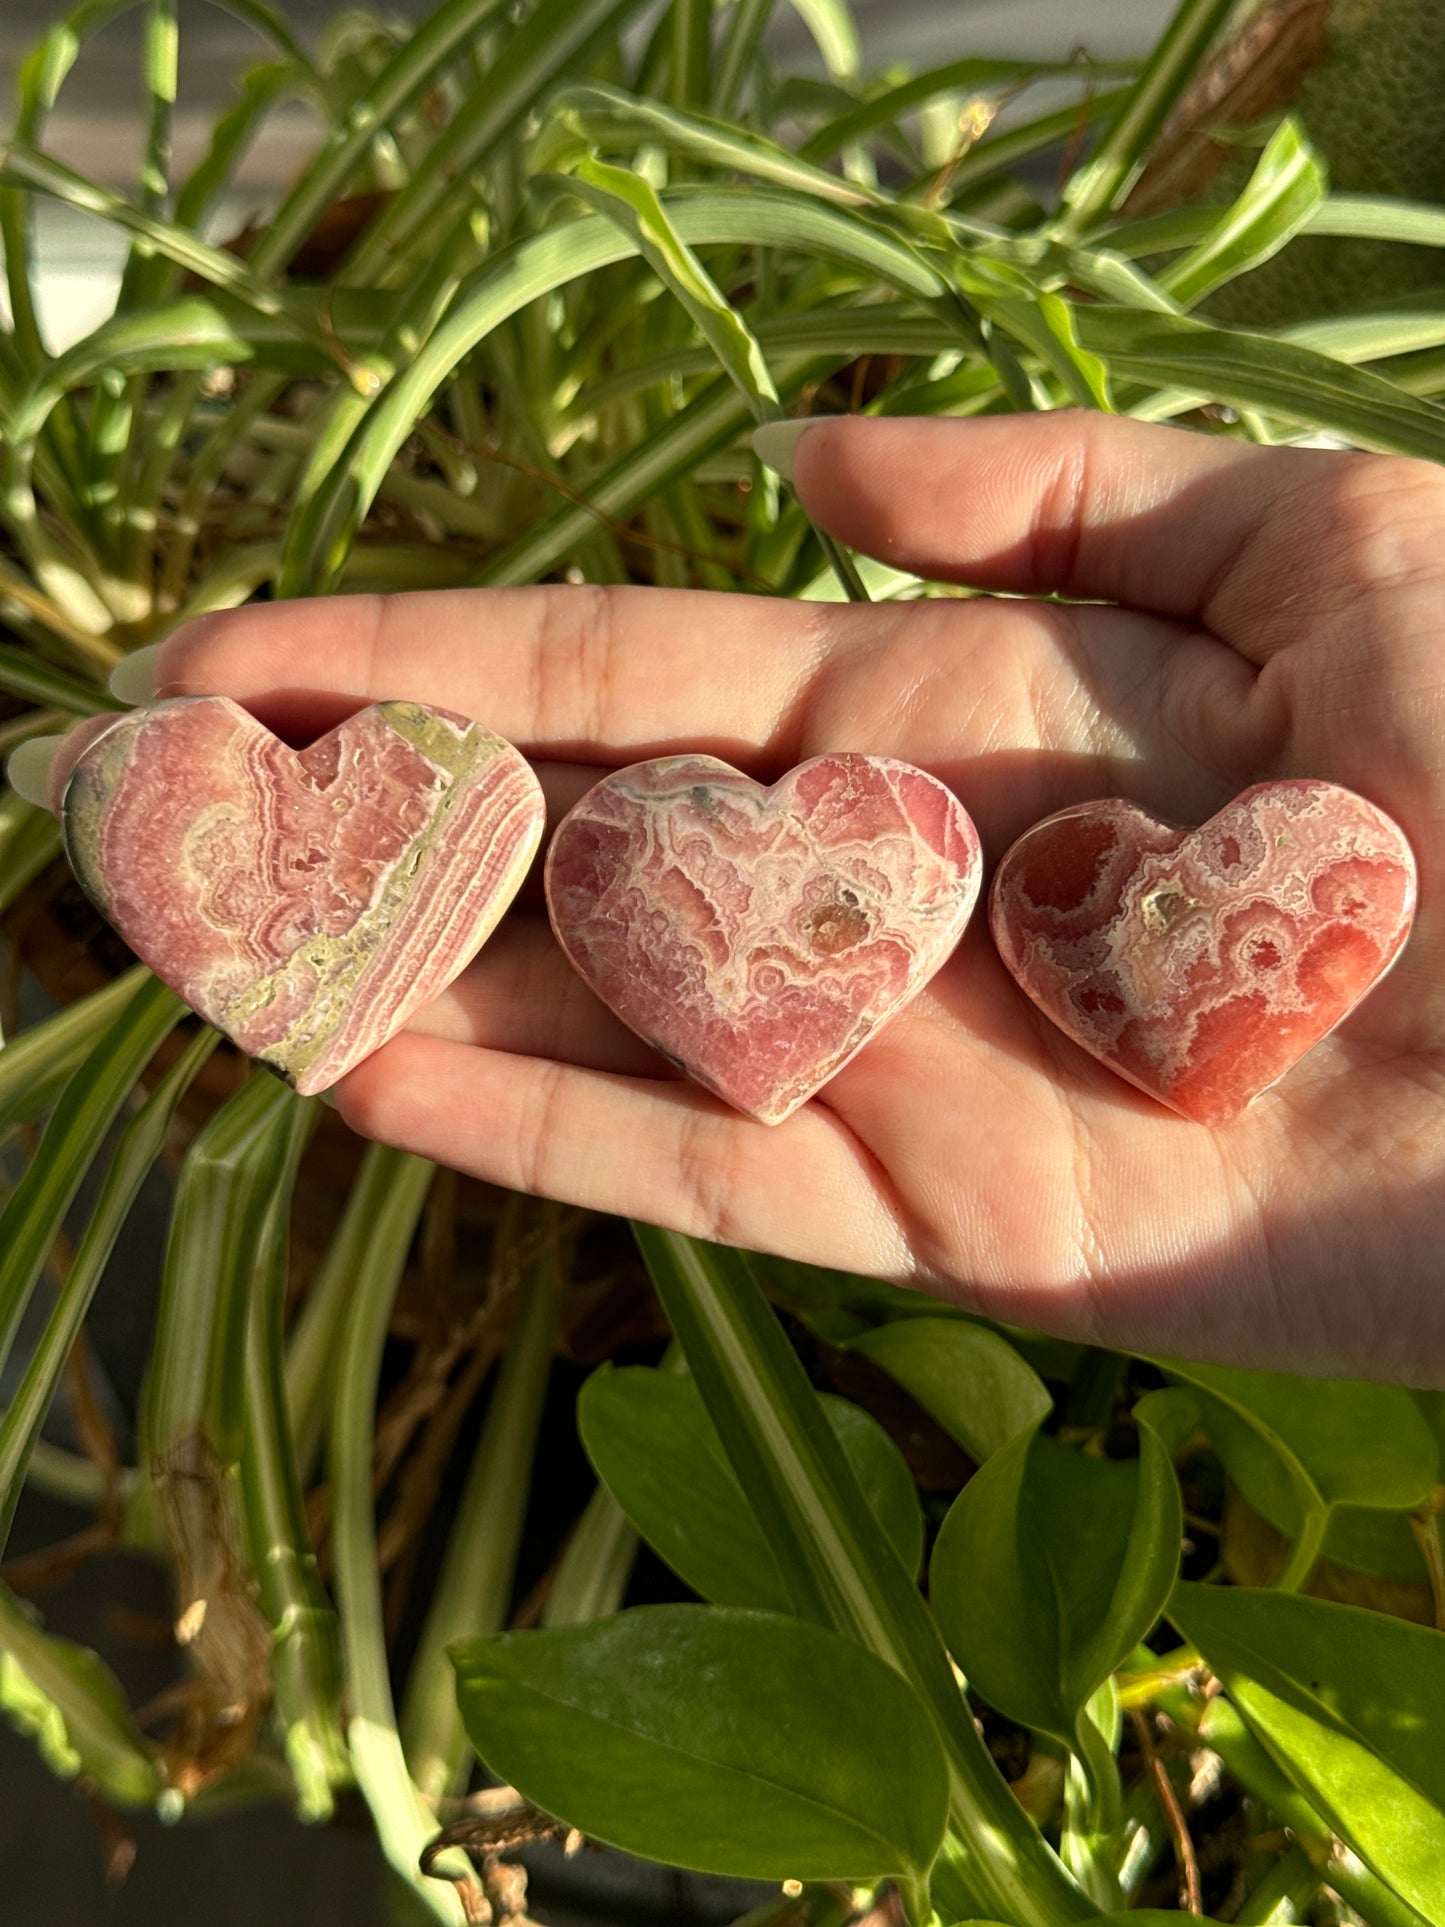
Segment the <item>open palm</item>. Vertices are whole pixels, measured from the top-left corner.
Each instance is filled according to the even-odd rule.
[[[764,781],[823,751],[861,750],[918,763],[953,787],[977,821],[989,866],[1030,823],[1071,802],[1117,794],[1190,824],[1266,775],[1322,776],[1359,790],[1400,821],[1421,862],[1421,917],[1400,965],[1345,1025],[1239,1119],[1213,1131],[1178,1118],[1090,1060],[1030,1006],[996,958],[982,913],[931,985],[806,1107],[769,1131],[681,1079],[584,989],[551,937],[536,882],[463,978],[337,1088],[340,1111],[360,1131],[497,1182],[750,1247],[910,1282],[1005,1320],[1124,1347],[1251,1364],[1437,1382],[1445,1370],[1445,1295],[1438,1276],[1445,1212],[1445,954],[1437,852],[1445,835],[1445,689],[1438,620],[1445,603],[1445,476],[1397,458],[1259,449],[1103,418],[1064,414],[963,423],[841,420],[810,429],[796,448],[797,487],[812,516],[847,542],[923,575],[1011,594],[852,607],[646,589],[477,590],[257,607],[191,625],[162,652],[160,693],[227,693],[294,736],[317,732],[365,701],[402,695],[471,713],[518,744],[538,767],[553,820],[607,768],[689,748],[715,753]]]

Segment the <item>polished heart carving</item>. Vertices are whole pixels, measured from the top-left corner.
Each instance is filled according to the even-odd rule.
[[[545,803],[524,758],[504,740],[466,718],[414,702],[384,702],[365,709],[302,751],[294,752],[230,699],[203,697],[161,701],[119,717],[84,749],[69,775],[60,805],[67,853],[83,888],[140,958],[206,1019],[306,1095],[325,1089],[377,1048],[457,975],[491,931],[515,893],[541,840]]]
[[[558,940],[585,982],[626,1024],[705,1087],[761,1123],[779,1123],[830,1079],[943,963],[963,932],[980,887],[981,859],[975,826],[957,799],[932,776],[894,760],[844,753],[812,759],[768,789],[711,756],[680,755],[638,764],[611,775],[581,799],[556,830],[546,866],[547,899]]]
[[[1243,1110],[1340,1022],[1395,960],[1408,935],[1417,893],[1414,858],[1399,826],[1363,798],[1328,782],[1290,779],[1256,784],[1196,831],[1179,829],[1122,799],[1081,804],[1043,820],[1012,844],[996,872],[990,896],[990,924],[998,951],[1024,991],[1061,1029],[1104,1064],[1187,1118],[1218,1125]]]

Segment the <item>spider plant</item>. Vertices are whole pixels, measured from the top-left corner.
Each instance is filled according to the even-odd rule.
[[[1206,1781],[1262,1842],[1222,1858],[1233,1917],[1444,1924],[1445,1779],[1424,1735],[1445,1718],[1439,1403],[1377,1386],[1314,1397],[1263,1373],[1155,1374],[1129,1359],[1004,1333],[907,1292],[780,1264],[485,1192],[390,1149],[349,1147],[336,1121],[243,1066],[76,913],[49,816],[0,795],[0,906],[21,959],[59,916],[87,987],[0,1051],[0,1359],[11,1359],[0,1459],[6,1533],[27,1478],[97,1509],[87,1546],[121,1535],[170,1565],[186,1679],[169,1726],[140,1721],[98,1656],[54,1637],[20,1594],[33,1560],[0,1587],[0,1701],[54,1765],[114,1805],[183,1817],[228,1799],[282,1799],[316,1822],[354,1785],[416,1916],[456,1923],[521,1903],[497,1869],[501,1844],[560,1826],[676,1864],[790,1882],[753,1921],[847,1921],[893,1881],[906,1919],[1053,1927],[1142,1905],[1200,1904],[1190,1821]],[[1245,158],[1227,194],[1138,209],[1129,199],[1229,24],[1233,0],[1183,0],[1158,45],[1136,64],[959,56],[932,71],[865,71],[847,0],[794,0],[813,44],[805,72],[780,66],[770,30],[781,0],[447,0],[414,28],[348,12],[308,46],[264,0],[225,0],[257,34],[257,58],[189,171],[172,167],[177,0],[82,0],[23,63],[0,182],[8,319],[0,333],[0,748],[106,709],[110,667],[196,612],[339,589],[630,579],[812,598],[920,597],[934,588],[826,544],[749,453],[748,430],[795,409],[962,415],[1080,405],[1267,441],[1310,435],[1445,460],[1445,299],[1418,292],[1251,333],[1216,325],[1211,299],[1304,236],[1445,244],[1445,208],[1333,188],[1306,122],[1284,112],[1233,137]],[[86,1319],[128,1212],[158,1162],[175,1180],[133,1467],[60,1449],[43,1432],[62,1380],[83,1385]],[[128,193],[78,171],[46,147],[51,110],[95,34],[138,10],[148,117],[139,180]],[[40,327],[31,212],[43,196],[112,226],[129,247],[111,317],[57,353]],[[524,1525],[554,1519],[533,1469],[549,1380],[671,1331],[666,1359],[589,1378],[579,1414],[598,1488],[525,1598]],[[317,122],[314,158],[255,231],[218,230],[241,157],[298,100]],[[1286,1536],[1306,1548],[1273,1594],[1177,1583],[1184,1482],[1192,1524],[1242,1577]],[[915,1476],[876,1417],[900,1401],[945,1459],[930,1606],[915,1583],[924,1527]],[[686,1603],[622,1609],[642,1542],[671,1565]],[[1295,1591],[1323,1552],[1349,1605],[1329,1608]],[[853,1400],[818,1394],[856,1354],[874,1374]],[[427,1533],[446,1540],[430,1596],[410,1584]],[[466,1797],[480,1756],[516,1790]],[[16,1338],[37,1289],[51,1297],[25,1356]],[[466,1479],[442,1498],[459,1438],[472,1442]],[[1011,1790],[987,1742],[1027,1756]],[[1096,1449],[1110,1427],[1137,1442],[1121,1461]]]

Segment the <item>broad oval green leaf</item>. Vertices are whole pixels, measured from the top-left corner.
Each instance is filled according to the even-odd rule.
[[[1177,1569],[1181,1520],[1179,1492],[1167,1452],[1152,1430],[1141,1429],[1138,1461],[1095,1459],[1036,1432],[1023,1433],[998,1450],[965,1487],[941,1528],[931,1563],[930,1590],[934,1613],[953,1656],[986,1700],[1008,1716],[1081,1750],[1080,1723],[1085,1704],[1149,1630],[1170,1592]]]
[[[596,1472],[641,1535],[687,1584],[714,1604],[788,1612],[791,1604],[778,1564],[734,1474],[694,1381],[652,1368],[603,1366],[589,1378],[578,1400],[578,1428]],[[825,1397],[821,1402],[867,1499],[911,1576],[917,1574],[922,1552],[922,1520],[914,1484],[902,1457],[875,1420],[847,1400]]]
[[[1022,1431],[1036,1425],[1051,1411],[1052,1399],[1038,1374],[1001,1335],[983,1326],[956,1319],[920,1317],[894,1320],[856,1337],[847,1348],[861,1353],[899,1383],[934,1420],[980,1464]]]
[[[1311,1803],[1359,1856],[1430,1922],[1445,1923],[1442,1856],[1445,1828],[1445,1633],[1363,1609],[1276,1591],[1180,1584],[1169,1602],[1168,1616],[1217,1672],[1245,1720]]]
[[[948,1776],[934,1724],[910,1686],[888,1664],[831,1630],[777,1615],[701,1606],[640,1607],[591,1625],[511,1634],[454,1647],[459,1701],[470,1738],[486,1765],[543,1809],[607,1844],[676,1866],[759,1879],[867,1879],[927,1872],[943,1836]]]
[[[1170,1363],[1165,1368],[1200,1394],[1201,1422],[1232,1480],[1252,1506],[1283,1534],[1299,1536],[1310,1513],[1329,1515],[1322,1549],[1327,1555],[1390,1577],[1419,1576],[1420,1564],[1406,1521],[1382,1519],[1380,1514],[1411,1512],[1427,1500],[1439,1474],[1440,1445],[1414,1394],[1401,1388],[1347,1381],[1300,1380],[1276,1374]]]

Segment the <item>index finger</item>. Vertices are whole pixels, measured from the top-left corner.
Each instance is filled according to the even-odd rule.
[[[174,633],[155,660],[159,695],[220,694],[239,701],[280,734],[316,735],[359,706],[401,695],[474,715],[533,757],[622,765],[673,749],[679,740],[751,769],[792,760],[806,694],[833,651],[879,612],[740,595],[651,588],[549,585],[535,587],[437,590],[262,604],[200,618]]]
[[[790,457],[800,498],[814,520],[849,545],[924,577],[1013,593],[1105,601],[1177,620],[1196,620],[1258,665],[1316,626],[1319,611],[1352,607],[1363,589],[1415,583],[1439,551],[1444,485],[1437,465],[1417,458],[1261,445],[1089,411],[1059,410],[964,420],[838,417],[797,425]]]

